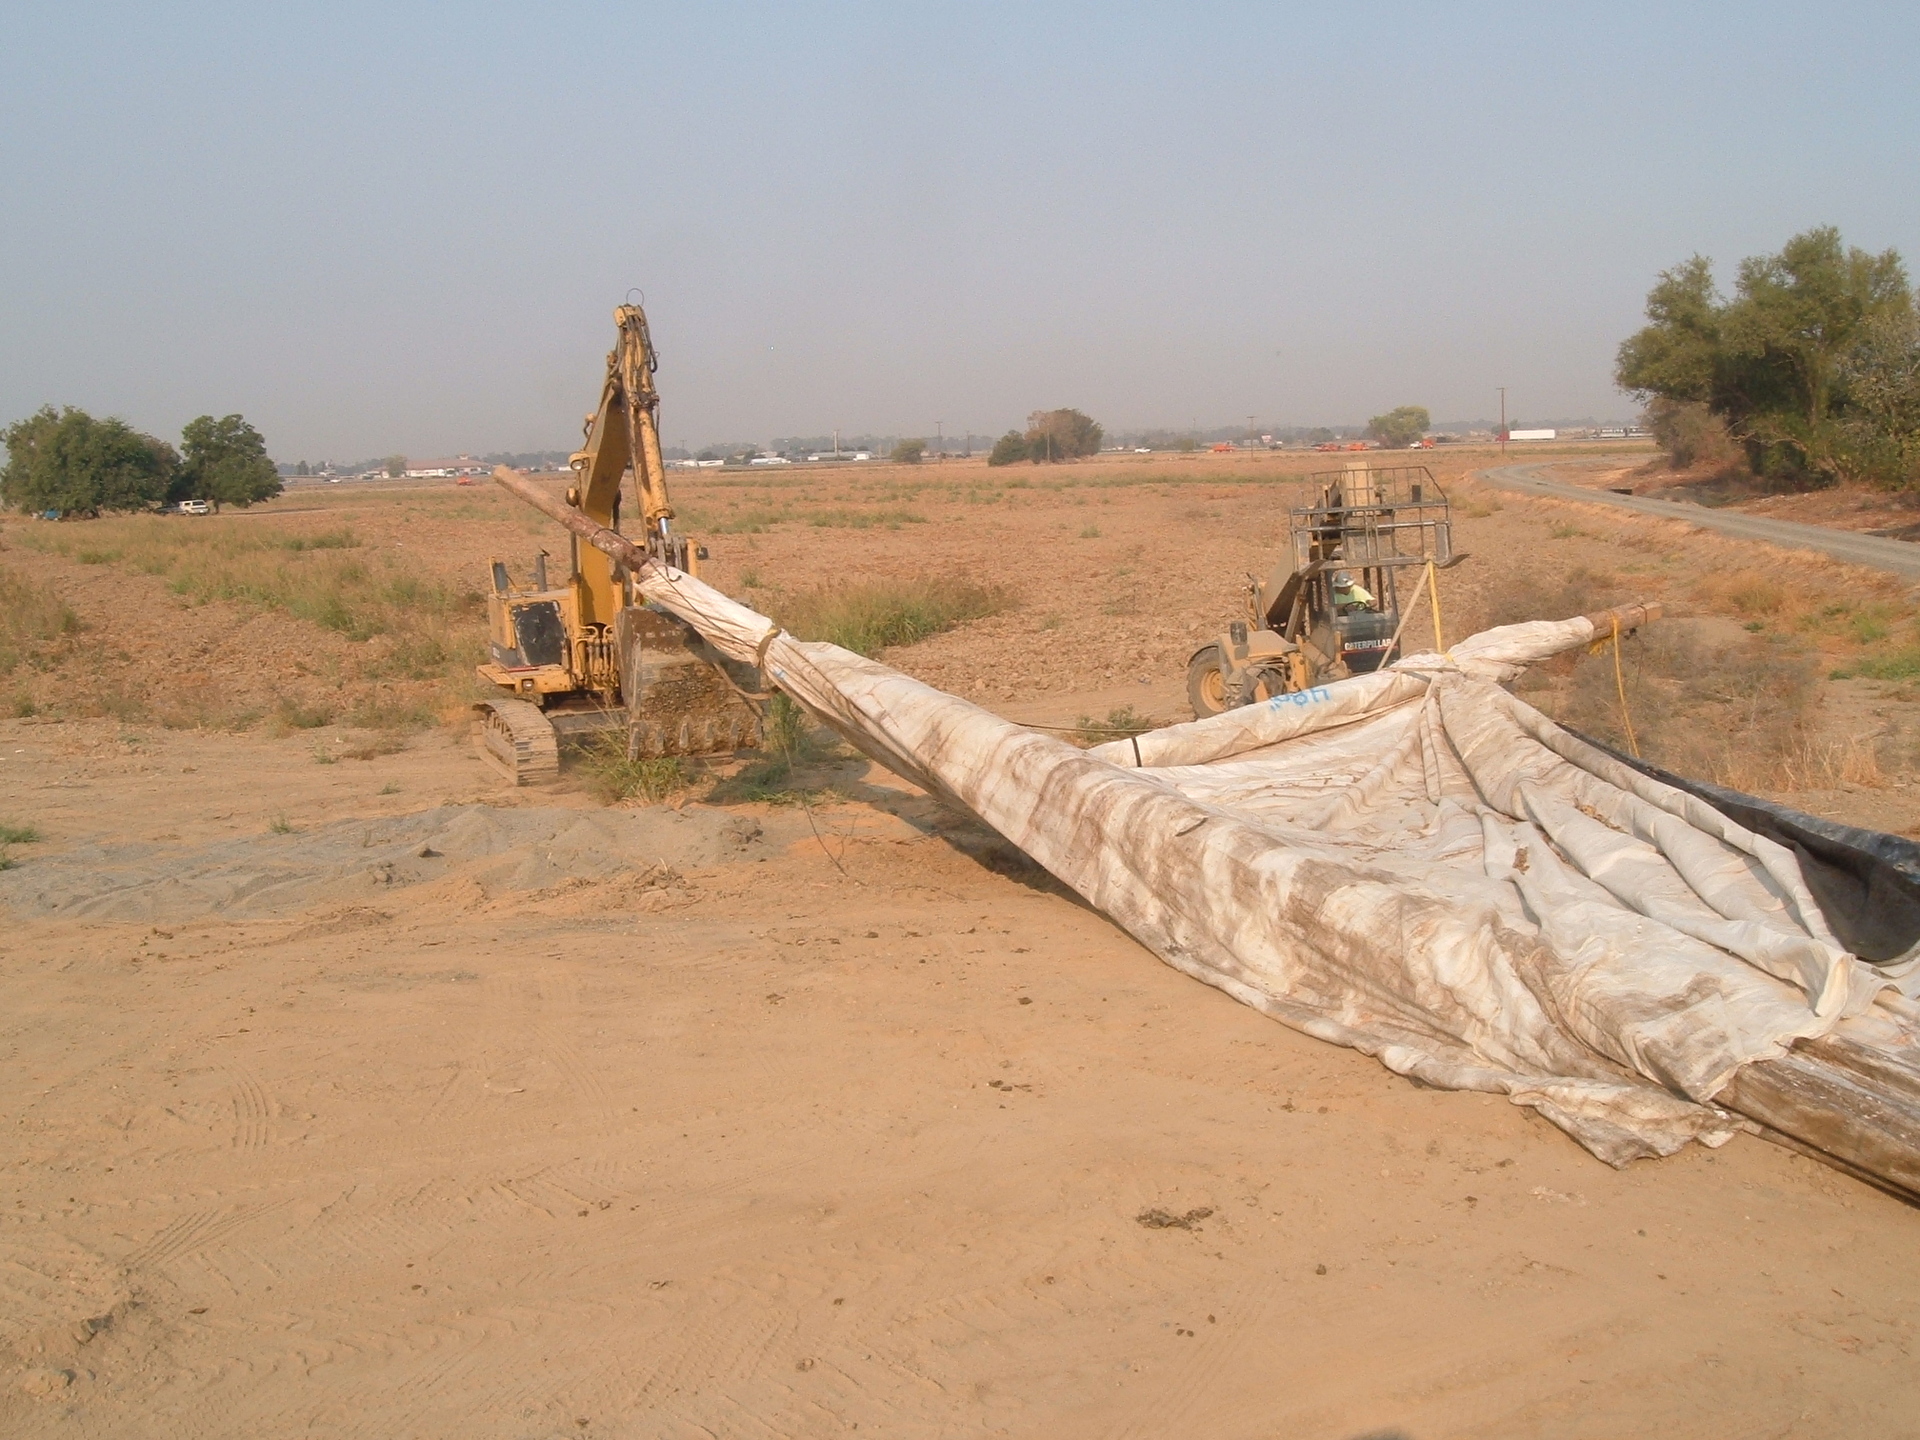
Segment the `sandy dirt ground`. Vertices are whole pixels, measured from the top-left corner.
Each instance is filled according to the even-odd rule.
[[[358,641],[234,601],[189,606],[155,577],[35,550],[8,524],[0,561],[61,591],[85,623],[74,648],[20,674],[40,713],[0,722],[0,821],[39,829],[1,876],[0,1434],[26,1436],[1315,1436],[1920,1435],[1920,1234],[1911,1208],[1751,1137],[1613,1172],[1513,1105],[1415,1087],[1360,1056],[1300,1036],[1167,968],[988,833],[861,761],[829,762],[819,805],[600,805],[571,774],[549,789],[505,790],[454,723],[384,746],[347,727],[222,729],[100,711],[89,694],[208,686],[266,703],[390,686]],[[1271,559],[1290,492],[1284,476],[1235,460],[1083,471],[1075,485],[1009,488],[976,464],[928,480],[892,472],[823,499],[922,516],[858,530],[787,519],[712,535],[717,581],[753,603],[835,576],[958,569],[1019,590],[1018,608],[887,656],[904,669],[1025,720],[1062,724],[1123,705],[1178,718],[1186,656],[1234,611],[1240,574]],[[1479,560],[1449,573],[1448,622],[1474,629],[1511,589],[1602,562],[1676,594],[1708,555],[1748,564],[1754,550],[1685,536],[1625,544],[1585,507],[1490,501],[1462,482],[1462,542]],[[544,536],[492,494],[445,491],[400,495],[296,493],[235,524],[339,525],[450,578]],[[1920,794],[1895,745],[1877,782],[1797,794],[1800,804],[1889,829],[1920,828]],[[818,477],[682,487],[711,523],[823,501]],[[1847,680],[1824,695],[1834,725],[1909,726],[1912,688]]]

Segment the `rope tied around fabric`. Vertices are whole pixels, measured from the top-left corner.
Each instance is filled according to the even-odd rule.
[[[1615,613],[1611,619],[1611,645],[1613,656],[1613,665],[1622,720],[1631,753],[1637,759],[1641,758],[1641,753],[1631,719],[1625,687],[1621,653],[1621,633],[1619,616]]]

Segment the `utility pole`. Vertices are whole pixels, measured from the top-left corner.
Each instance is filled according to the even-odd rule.
[[[1499,433],[1500,451],[1503,461],[1506,455],[1507,435],[1506,402],[1507,387],[1501,386],[1499,390],[1501,401],[1500,429]]]
[[[943,420],[936,420],[936,450],[940,460],[944,461],[944,453]]]
[[[1253,450],[1256,436],[1255,416],[1250,414],[1247,418],[1249,422],[1248,439],[1248,448]]]

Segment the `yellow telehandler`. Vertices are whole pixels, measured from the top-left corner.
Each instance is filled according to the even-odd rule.
[[[1264,580],[1247,575],[1244,617],[1190,657],[1188,696],[1196,719],[1306,691],[1328,680],[1370,672],[1389,662],[1402,617],[1401,575],[1409,570],[1450,568],[1467,557],[1453,551],[1450,504],[1426,466],[1377,468],[1356,460],[1342,470],[1305,476],[1318,494],[1314,503],[1289,510],[1289,551]],[[1427,582],[1423,579],[1405,603],[1412,605]]]
[[[516,580],[503,559],[492,559],[488,612],[491,659],[477,673],[499,693],[478,705],[482,749],[518,784],[558,774],[560,744],[624,727],[629,758],[725,754],[761,743],[757,676],[720,656],[683,621],[635,600],[630,578],[609,556],[570,535],[569,571],[562,584],[550,584],[546,551],[539,552],[525,580]],[[566,504],[595,523],[619,532],[624,478],[630,473],[648,557],[696,576],[706,553],[675,530],[658,430],[657,360],[642,307],[626,303],[614,311],[617,332],[598,409],[586,419],[584,448],[571,456]]]

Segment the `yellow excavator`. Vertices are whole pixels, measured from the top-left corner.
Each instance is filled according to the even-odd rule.
[[[476,705],[482,750],[519,785],[558,774],[560,745],[625,728],[628,758],[725,754],[761,743],[757,677],[721,657],[685,622],[645,604],[636,604],[630,577],[603,553],[570,536],[569,572],[563,583],[550,585],[546,551],[538,553],[525,579],[515,579],[504,559],[492,559],[488,612],[491,659],[477,673],[499,693]],[[586,419],[584,448],[571,456],[566,504],[597,524],[619,532],[625,478],[631,474],[647,555],[664,565],[696,575],[707,553],[675,530],[658,430],[657,360],[642,307],[626,303],[613,312],[617,328],[598,409]]]

